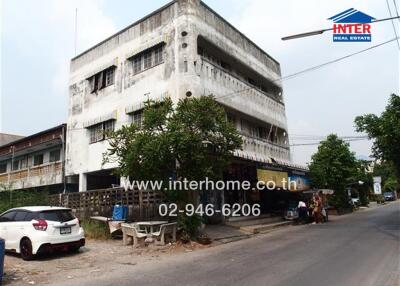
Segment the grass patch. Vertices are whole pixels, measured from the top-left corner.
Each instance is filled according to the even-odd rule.
[[[108,226],[103,222],[92,220],[87,219],[82,221],[81,224],[85,232],[85,236],[86,238],[97,239],[101,239],[103,240],[111,238],[111,234],[109,232]]]

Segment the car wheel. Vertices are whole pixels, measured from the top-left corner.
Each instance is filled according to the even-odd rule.
[[[34,256],[33,257],[32,250],[32,245],[31,241],[27,238],[25,238],[21,240],[20,246],[20,250],[21,256],[23,259],[24,260],[32,260]]]
[[[74,253],[78,253],[80,249],[80,246],[75,246],[70,248],[70,252]]]

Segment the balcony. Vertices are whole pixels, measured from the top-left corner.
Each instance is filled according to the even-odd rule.
[[[270,123],[287,131],[285,109],[283,102],[277,99],[277,96],[265,92],[258,89],[254,86],[238,77],[221,67],[211,62],[204,58],[201,58],[201,61],[194,66],[196,73],[200,78],[201,85],[204,89],[204,94],[211,94],[215,95],[216,99],[220,103],[238,111],[244,112],[262,121]]]
[[[14,171],[0,175],[0,184],[6,184],[10,183],[10,188],[15,189],[32,188],[47,185],[59,184],[63,182],[62,177],[62,161],[53,162],[31,167],[25,169]]]
[[[237,156],[256,161],[262,161],[269,162],[273,159],[276,160],[290,162],[290,149],[287,145],[283,145],[271,142],[261,138],[253,137],[247,134],[241,134],[243,141],[243,151],[236,152]]]

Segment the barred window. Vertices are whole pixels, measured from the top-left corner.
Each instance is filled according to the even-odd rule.
[[[144,68],[145,69],[147,69],[151,67],[152,65],[152,51],[150,50],[148,51],[143,54]]]
[[[43,154],[37,154],[39,155],[35,155],[34,158],[33,165],[36,166],[43,164]],[[21,168],[23,168],[22,166]]]
[[[143,109],[141,110],[135,111],[132,115],[132,122],[137,126],[140,128],[141,128],[143,121]]]
[[[90,137],[90,143],[93,143],[101,141],[107,138],[107,133],[114,130],[114,120],[109,120],[104,122],[103,122],[89,127]]]
[[[51,151],[50,152],[50,157],[49,161],[51,162],[55,162],[60,161],[61,155],[60,157],[61,153],[61,150],[59,149]]]
[[[7,163],[0,163],[0,174],[8,172],[7,171]]]
[[[163,47],[162,45],[155,48],[154,53],[154,63],[155,65],[159,64],[163,62]]]
[[[134,68],[134,72],[135,74],[140,72],[142,69],[142,60],[141,55],[138,55],[134,57],[133,62]]]
[[[105,86],[109,86],[113,84],[114,84],[114,68],[110,68],[105,71]]]
[[[114,121],[112,120],[110,120],[103,123],[104,127],[103,125],[104,131],[104,138],[107,138],[108,137],[108,133],[114,130]]]

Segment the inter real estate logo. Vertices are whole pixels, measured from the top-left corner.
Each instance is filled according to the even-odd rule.
[[[351,8],[327,19],[334,21],[333,28],[333,42],[371,42],[371,27],[370,23],[376,19],[368,15],[353,8]]]

